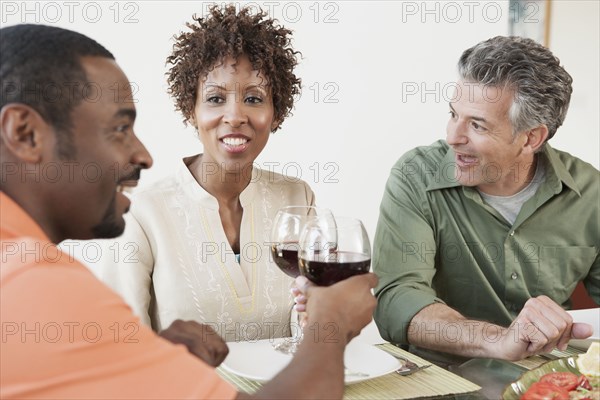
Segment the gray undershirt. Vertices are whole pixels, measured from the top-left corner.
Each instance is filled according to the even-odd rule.
[[[512,225],[515,221],[523,204],[533,196],[545,178],[546,172],[546,168],[543,161],[538,158],[538,161],[535,174],[532,180],[526,187],[516,194],[509,196],[497,196],[486,194],[480,191],[479,192],[484,201],[489,205],[495,209]]]

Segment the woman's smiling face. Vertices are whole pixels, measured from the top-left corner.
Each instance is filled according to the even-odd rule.
[[[197,129],[204,148],[203,162],[215,163],[217,168],[226,173],[240,172],[254,162],[266,145],[271,131],[278,125],[274,119],[274,107],[267,79],[258,71],[254,70],[247,56],[242,55],[236,60],[231,57],[227,57],[213,68],[204,79],[200,81],[193,116],[193,122]]]

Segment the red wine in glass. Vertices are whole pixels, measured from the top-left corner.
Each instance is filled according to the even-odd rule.
[[[299,260],[299,265],[301,273],[313,282],[320,286],[328,286],[352,276],[368,273],[371,261],[369,256],[361,253],[339,251],[331,254],[320,260],[308,260],[301,258]]]
[[[300,273],[298,262],[298,242],[291,242],[289,243],[275,244],[271,246],[271,252],[273,260],[284,273],[293,278],[299,277]]]
[[[298,243],[301,231],[306,223],[318,218],[322,225],[328,227],[335,224],[331,211],[327,209],[323,209],[312,206],[288,206],[278,210],[273,222],[272,232],[270,236],[272,261],[287,275],[294,278],[300,275],[298,264],[298,252],[300,247]]]

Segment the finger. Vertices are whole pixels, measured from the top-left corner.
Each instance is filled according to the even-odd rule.
[[[298,312],[305,312],[306,310],[306,304],[295,304],[293,308]]]
[[[296,286],[300,291],[300,292],[308,297],[309,293],[315,285],[311,282],[305,277],[301,275],[295,279]]]
[[[307,297],[301,294],[294,298],[294,302],[297,304],[306,304],[307,302]]]
[[[572,324],[570,323],[567,328],[563,332],[556,345],[557,348],[563,351],[567,349],[569,341],[571,340],[572,334]]]
[[[227,345],[225,344],[223,344],[218,352],[216,359],[217,359],[217,365],[220,365],[226,358],[229,352],[229,349]]]
[[[573,320],[571,315],[567,312],[559,305],[547,296],[540,296],[536,298],[545,308],[543,311],[546,316],[550,319],[555,320],[557,319],[565,322],[569,325],[572,325]]]
[[[300,317],[300,326],[303,330],[305,328],[308,322],[308,315],[306,313],[302,313]]]
[[[544,347],[548,345],[556,346],[562,337],[565,331],[569,329],[569,338],[570,336],[570,321],[570,317],[566,312],[562,311],[563,315],[559,315],[553,307],[548,305],[545,299],[535,298],[528,300],[523,311],[528,321],[534,324],[546,338],[545,344],[541,336],[536,338],[540,340],[539,344],[543,344],[539,347],[540,351]]]
[[[530,323],[526,329],[531,331],[527,333],[527,339],[529,343],[526,350],[530,354],[534,354],[538,353],[543,352],[543,348],[548,344],[548,340],[546,336],[541,332],[535,324]]]
[[[210,365],[214,367],[218,366],[224,359],[228,350],[223,347],[222,343],[208,343],[203,345],[197,344],[195,347],[195,351],[197,355]]]
[[[539,316],[537,316],[535,310],[528,308],[524,308],[519,315],[514,325],[518,330],[518,335],[524,342],[528,343],[526,350],[529,353],[534,353],[539,352],[548,344],[548,340],[544,333],[540,329],[537,323],[539,322]]]
[[[562,350],[566,349],[571,338],[572,323],[572,317],[560,306],[547,296],[539,296],[537,299],[544,308],[539,312],[555,325],[559,332],[558,338],[556,341],[556,347]],[[544,350],[550,351],[554,349],[546,349]]]
[[[301,294],[301,292],[297,287],[293,287],[290,289],[291,295],[295,297]]]
[[[213,356],[207,347],[196,344],[190,348],[188,348],[189,352],[191,353],[205,362],[210,365],[213,366],[215,361]]]
[[[373,273],[366,273],[368,274],[361,275],[359,276],[365,277],[370,288],[374,288],[377,285],[378,281],[378,276]]]
[[[593,329],[592,325],[585,323],[575,322],[572,326],[571,334],[572,338],[577,339],[585,339],[589,337],[593,334]]]

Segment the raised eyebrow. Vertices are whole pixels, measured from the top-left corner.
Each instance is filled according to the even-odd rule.
[[[468,116],[468,118],[473,120],[481,122],[488,123],[488,122],[485,118],[481,117],[473,116]],[[449,102],[448,104],[451,110],[456,114],[457,114],[453,106],[452,107],[452,103]]]

